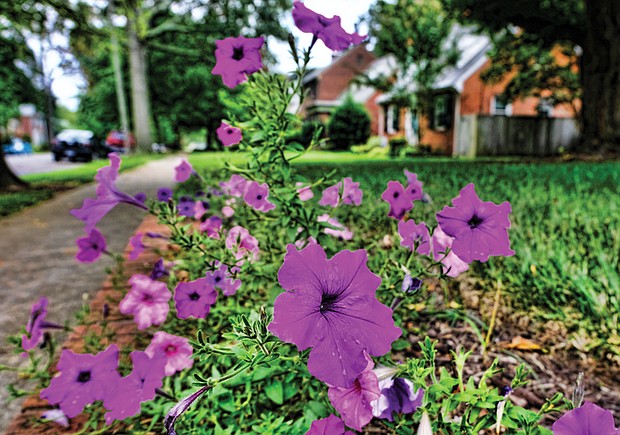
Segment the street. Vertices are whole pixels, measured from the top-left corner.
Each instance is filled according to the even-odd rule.
[[[84,163],[72,163],[65,160],[58,162],[53,162],[52,153],[37,154],[15,155],[6,155],[5,157],[6,161],[11,168],[18,176],[30,174],[50,172],[64,169],[73,168],[81,165]]]

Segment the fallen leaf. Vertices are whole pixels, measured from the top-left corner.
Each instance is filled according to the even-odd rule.
[[[544,349],[541,346],[528,339],[524,338],[520,336],[515,336],[511,342],[506,344],[502,344],[501,347],[509,349],[513,349],[529,351],[542,350]]]

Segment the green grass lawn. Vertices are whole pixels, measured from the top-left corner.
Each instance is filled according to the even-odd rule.
[[[26,175],[21,178],[30,183],[28,188],[17,192],[5,193],[0,193],[0,216],[7,216],[37,203],[51,198],[57,193],[68,190],[92,181],[98,169],[109,164],[108,159],[95,161],[73,168],[47,173]],[[124,156],[121,171],[131,169],[141,165],[150,160],[161,157],[157,155],[138,155],[136,156]]]
[[[467,183],[473,182],[481,199],[498,203],[508,200],[512,206],[510,238],[517,255],[507,258],[492,258],[486,265],[474,264],[467,273],[475,278],[481,288],[491,291],[500,278],[513,309],[564,322],[572,333],[582,331],[589,337],[588,348],[614,348],[620,353],[619,317],[620,309],[620,195],[616,192],[620,183],[620,162],[523,163],[516,159],[459,160],[437,157],[405,159],[372,158],[348,153],[328,153],[312,152],[294,162],[303,175],[313,180],[336,168],[338,177],[351,176],[364,189],[364,202],[360,208],[343,207],[325,210],[348,225],[356,235],[349,248],[367,248],[388,233],[398,239],[395,220],[385,217],[389,206],[379,198],[389,180],[405,181],[403,168],[416,172],[433,201],[431,205],[418,202],[408,217],[436,226],[435,214],[451,201]],[[225,153],[193,155],[190,160],[196,169],[208,171],[221,167],[226,157]],[[238,164],[244,156],[229,154]],[[321,196],[316,192],[315,200]]]

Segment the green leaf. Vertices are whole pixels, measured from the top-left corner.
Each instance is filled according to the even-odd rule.
[[[284,389],[282,384],[280,380],[276,380],[269,384],[265,388],[265,392],[268,398],[278,405],[282,405],[284,402]]]

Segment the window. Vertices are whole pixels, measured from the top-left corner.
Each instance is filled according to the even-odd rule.
[[[431,123],[432,129],[439,131],[444,131],[450,128],[451,124],[451,100],[450,95],[440,95],[435,97],[432,114],[432,121]]]
[[[492,99],[491,115],[495,115],[510,116],[512,115],[512,105],[508,99],[505,95],[501,94],[502,95],[495,95]]]
[[[389,105],[386,110],[386,130],[388,134],[394,134],[399,132],[400,128],[400,107],[393,105]]]

